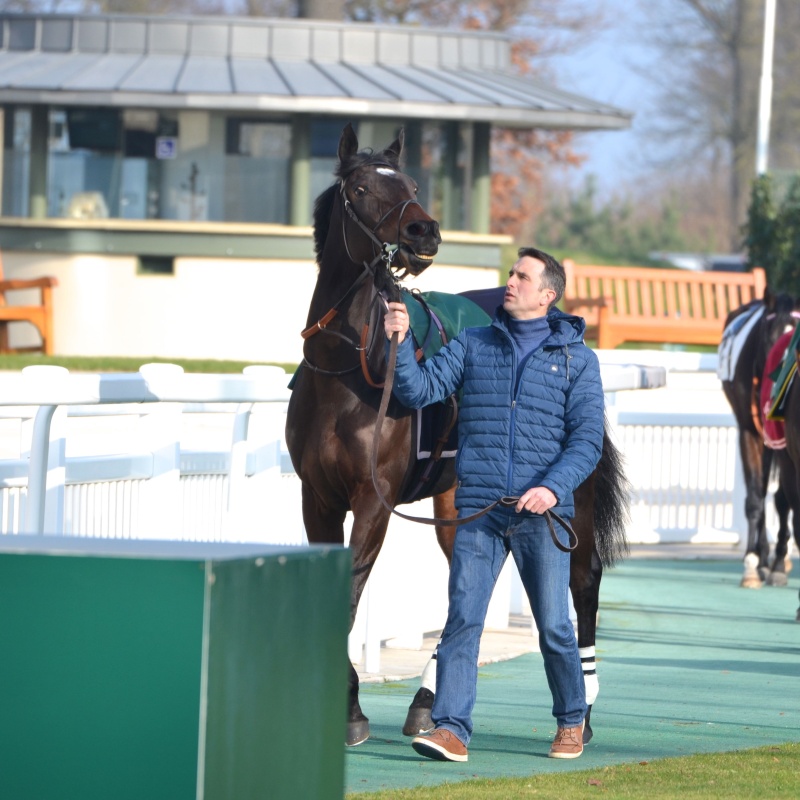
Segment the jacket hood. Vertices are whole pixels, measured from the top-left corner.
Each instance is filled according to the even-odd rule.
[[[564,313],[555,307],[548,312],[547,317],[551,333],[544,343],[544,347],[559,347],[576,344],[583,342],[586,324],[585,320],[581,317]],[[508,333],[508,315],[501,305],[497,309],[493,325],[501,328]]]

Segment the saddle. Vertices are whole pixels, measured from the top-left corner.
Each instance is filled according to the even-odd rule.
[[[408,311],[411,335],[414,341],[417,361],[433,357],[441,348],[465,328],[490,325],[491,318],[483,309],[467,297],[437,292],[422,292],[403,289],[400,296]],[[415,447],[415,456],[405,483],[406,489],[401,502],[408,503],[424,496],[441,475],[445,465],[444,459],[455,457],[458,445],[457,428],[458,398],[452,395],[446,402],[433,404],[416,411],[412,418],[412,441]]]
[[[760,300],[755,300],[744,306],[740,313],[725,327],[718,350],[718,356],[717,377],[722,381],[733,381],[740,353],[752,329],[764,313],[764,303]]]

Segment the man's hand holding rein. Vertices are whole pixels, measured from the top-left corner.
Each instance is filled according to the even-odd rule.
[[[395,332],[399,334],[398,339],[398,343],[402,343],[409,328],[409,317],[405,305],[401,302],[388,302],[388,310],[384,319],[385,334],[390,340]]]

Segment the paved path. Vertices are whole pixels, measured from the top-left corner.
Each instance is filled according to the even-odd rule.
[[[400,729],[417,680],[368,684],[362,688],[362,707],[371,720],[372,738],[346,754],[346,790],[350,793],[496,777],[523,776],[540,772],[582,769],[702,752],[727,751],[800,739],[800,625],[794,622],[800,583],[796,561],[787,588],[752,591],[739,588],[741,568],[738,553],[710,560],[634,557],[605,575],[603,582],[598,640],[598,664],[601,688],[592,716],[595,737],[579,760],[561,761],[545,758],[555,729],[540,654],[532,653],[481,667],[470,760],[465,764],[434,762],[417,757]]]

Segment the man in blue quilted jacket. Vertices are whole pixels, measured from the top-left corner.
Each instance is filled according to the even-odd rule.
[[[420,408],[462,390],[459,418],[456,507],[464,519],[504,496],[520,497],[515,507],[499,507],[457,529],[450,568],[448,617],[437,652],[436,692],[432,713],[435,730],[415,738],[411,744],[420,755],[439,760],[467,762],[477,684],[477,665],[481,633],[493,588],[509,551],[515,560],[534,615],[558,729],[548,755],[558,758],[576,758],[583,752],[582,730],[587,709],[584,684],[577,642],[569,616],[569,554],[554,546],[543,513],[549,509],[570,520],[574,515],[573,491],[592,473],[601,456],[604,428],[604,400],[597,355],[583,344],[584,319],[563,313],[555,307],[565,288],[565,269],[551,256],[534,248],[522,248],[507,281],[503,302],[491,326],[466,329],[430,360],[418,365],[408,330],[409,320],[403,303],[390,303],[384,324],[387,337],[399,333],[394,393],[407,407]],[[567,534],[557,526],[563,544]]]

